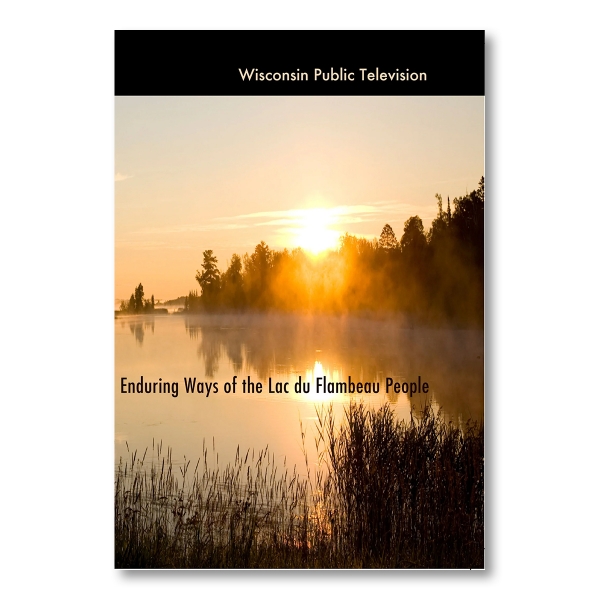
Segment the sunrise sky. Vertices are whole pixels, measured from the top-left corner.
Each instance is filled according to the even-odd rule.
[[[475,188],[484,171],[484,97],[116,97],[115,102],[115,298],[128,298],[140,281],[147,295],[166,301],[199,288],[194,278],[202,262],[202,251],[212,249],[219,260],[219,269],[225,270],[232,253],[250,253],[262,239],[273,249],[303,247],[314,252],[334,246],[345,232],[369,238],[378,237],[384,224],[389,223],[400,240],[406,219],[419,214],[427,231],[437,211],[435,192],[451,199]]]

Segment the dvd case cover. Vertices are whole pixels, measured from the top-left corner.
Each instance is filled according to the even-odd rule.
[[[115,44],[115,567],[121,569],[484,569],[484,31],[220,31],[148,32],[116,31]]]

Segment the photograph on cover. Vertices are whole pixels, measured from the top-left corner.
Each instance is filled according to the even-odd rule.
[[[484,568],[484,96],[119,96],[115,97],[115,567],[119,568]]]

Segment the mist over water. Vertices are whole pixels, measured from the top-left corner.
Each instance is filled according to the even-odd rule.
[[[173,448],[174,459],[195,459],[201,455],[203,438],[211,447],[214,439],[220,465],[232,460],[239,444],[240,452],[252,447],[257,451],[267,445],[278,461],[301,465],[304,461],[301,444],[300,423],[307,432],[307,449],[312,461],[313,423],[318,407],[333,403],[338,422],[351,398],[376,407],[388,401],[400,419],[410,419],[411,402],[417,409],[428,399],[441,408],[446,418],[460,423],[470,419],[483,420],[483,380],[484,340],[482,330],[427,329],[409,328],[401,319],[379,320],[345,316],[252,315],[213,314],[121,317],[115,320],[116,459],[127,454],[126,441],[130,449],[151,448],[153,439]],[[316,393],[316,380],[326,376],[328,382],[379,383],[379,393]],[[122,377],[128,382],[178,382],[177,398],[170,393],[121,393]],[[386,379],[391,378],[395,383],[416,382],[419,378],[430,385],[427,394],[386,393]],[[262,393],[243,393],[242,384],[247,379],[263,385]],[[203,393],[186,393],[184,377],[203,384]],[[288,383],[288,393],[269,393],[269,377],[272,385]],[[295,393],[294,384],[299,379],[312,388],[309,393]],[[237,380],[236,392],[225,393],[225,384],[233,381],[235,375]],[[210,382],[211,393],[205,393]]]

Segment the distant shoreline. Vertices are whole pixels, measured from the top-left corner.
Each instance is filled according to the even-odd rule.
[[[364,311],[351,313],[295,312],[248,310],[244,311],[200,311],[188,312],[180,310],[170,312],[165,308],[161,307],[153,311],[138,313],[114,310],[114,319],[122,319],[126,317],[184,316],[199,321],[205,321],[214,326],[224,320],[247,324],[248,320],[267,319],[271,322],[276,321],[282,324],[308,318],[314,320],[354,322],[358,323],[362,321],[370,323],[375,322],[401,324],[403,329],[433,330],[444,329],[466,330],[484,332],[484,325],[446,321],[442,322],[431,322],[398,313]]]

